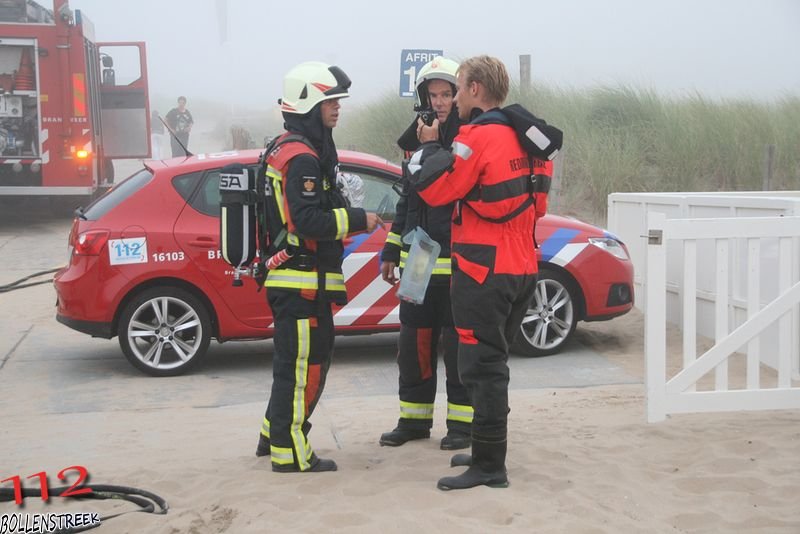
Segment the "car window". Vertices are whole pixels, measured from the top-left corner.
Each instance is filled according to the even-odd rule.
[[[219,180],[221,169],[215,169],[207,171],[200,186],[190,200],[190,204],[193,208],[202,213],[214,217],[219,217],[221,212],[220,207]],[[255,172],[255,165],[252,170]]]
[[[360,177],[363,184],[363,191],[364,197],[361,207],[367,211],[376,212],[383,218],[387,220],[393,220],[395,215],[395,209],[399,196],[392,187],[394,179],[384,175],[363,168],[342,166],[340,172],[354,174]]]
[[[345,172],[359,176],[362,180],[364,197],[362,207],[367,211],[377,212],[383,219],[392,220],[395,214],[395,207],[399,196],[392,187],[393,179],[378,173],[361,168],[343,166],[340,172]],[[220,212],[219,177],[220,169],[214,169],[206,173],[202,183],[190,200],[190,205],[200,213],[219,218]]]
[[[92,203],[84,210],[83,217],[87,220],[95,221],[99,219],[134,193],[139,190],[153,178],[152,172],[148,169],[144,168],[126,179],[119,184],[114,186],[107,192]]]
[[[189,200],[194,190],[202,176],[203,172],[195,172],[176,176],[172,180],[173,187],[174,187],[184,200]]]
[[[193,208],[202,213],[214,217],[219,217],[220,213],[220,204],[219,183],[220,169],[215,169],[210,171],[206,172],[203,182],[191,199],[190,204]]]

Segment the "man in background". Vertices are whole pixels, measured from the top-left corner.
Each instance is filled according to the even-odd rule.
[[[188,149],[189,135],[194,122],[191,112],[186,107],[187,98],[181,95],[178,99],[178,106],[170,110],[166,117],[167,124],[173,134],[171,140],[172,156],[177,157],[184,156]]]

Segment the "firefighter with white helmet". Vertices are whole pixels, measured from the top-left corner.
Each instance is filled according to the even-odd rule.
[[[287,132],[270,145],[259,181],[265,179],[267,255],[271,259],[264,284],[274,320],[273,384],[259,438],[256,456],[270,456],[274,472],[310,472],[333,471],[338,468],[333,460],[319,458],[308,443],[309,419],[323,390],[333,348],[334,334],[331,304],[346,304],[347,299],[342,271],[343,238],[350,234],[373,230],[383,223],[376,214],[348,206],[336,184],[338,158],[331,132],[338,122],[341,99],[349,96],[350,80],[340,68],[319,62],[307,62],[294,67],[285,75],[281,105]],[[287,259],[281,263],[274,258]]]
[[[442,246],[422,305],[402,301],[400,305],[401,328],[398,345],[400,415],[395,429],[380,436],[380,445],[399,446],[411,440],[429,438],[433,422],[438,347],[442,345],[446,372],[447,408],[447,435],[442,438],[440,447],[445,450],[469,448],[473,411],[466,391],[459,378],[457,363],[458,337],[453,324],[449,288],[451,274],[450,251],[450,232],[453,204],[433,208],[427,204],[406,184],[396,208],[396,216],[381,255],[383,280],[396,284],[395,268],[404,269],[409,247],[401,238],[420,226]],[[418,115],[398,141],[398,145],[409,154],[420,147],[419,135],[423,128],[434,132],[443,147],[450,147],[462,123],[454,103],[457,62],[440,56],[421,67],[416,82]]]

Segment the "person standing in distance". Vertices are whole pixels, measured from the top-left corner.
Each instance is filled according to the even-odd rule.
[[[166,122],[172,133],[171,142],[172,156],[177,157],[184,156],[185,152],[181,145],[182,144],[188,151],[189,135],[194,122],[192,114],[186,107],[187,100],[185,96],[180,96],[177,101],[177,107],[170,110],[166,116]]]
[[[309,420],[322,393],[331,361],[334,339],[332,304],[346,304],[347,298],[342,270],[343,250],[342,238],[365,230],[370,232],[383,223],[377,215],[360,208],[349,207],[336,184],[338,157],[332,134],[339,118],[341,99],[349,96],[350,79],[340,68],[317,62],[305,62],[291,69],[284,78],[281,107],[287,131],[273,145],[266,158],[265,178],[268,244],[267,257],[288,256],[286,260],[268,271],[264,284],[274,320],[273,383],[256,450],[256,456],[270,456],[273,472],[311,472],[334,471],[338,468],[334,460],[318,458],[307,437],[311,427]]]

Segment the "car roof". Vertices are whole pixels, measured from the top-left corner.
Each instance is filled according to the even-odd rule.
[[[154,169],[167,167],[172,168],[180,167],[180,171],[187,172],[199,171],[212,167],[223,166],[230,163],[239,162],[247,165],[257,163],[263,149],[247,149],[243,150],[234,150],[215,153],[197,154],[186,157],[171,158],[163,160],[149,160],[145,162],[147,168]],[[392,172],[399,173],[401,169],[398,165],[378,156],[351,150],[338,150],[340,163],[358,166],[372,167]]]

